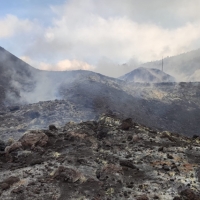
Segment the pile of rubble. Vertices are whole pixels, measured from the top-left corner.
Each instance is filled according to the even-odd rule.
[[[62,127],[50,125],[48,130],[34,130],[25,132],[20,139],[15,141],[10,139],[6,142],[0,141],[0,199],[5,200],[40,200],[44,199],[53,200],[65,200],[72,199],[93,200],[114,199],[149,200],[153,199],[168,200],[200,200],[200,138],[196,136],[189,138],[165,131],[166,132],[159,132],[133,122],[131,119],[122,120],[114,116],[103,115],[98,121],[88,121],[79,123],[69,122]]]

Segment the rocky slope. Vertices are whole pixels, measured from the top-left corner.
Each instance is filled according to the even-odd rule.
[[[19,102],[20,98],[20,93],[28,91],[26,92],[32,91],[35,86],[36,78],[39,71],[39,70],[35,69],[12,54],[1,47],[0,48],[0,105],[4,103],[4,104],[8,105],[10,104]],[[4,95],[1,94],[3,93]]]
[[[98,200],[103,199],[112,199],[151,200],[155,199],[166,200],[200,200],[200,164],[199,160],[200,152],[200,137],[189,138],[168,132],[159,132],[136,123],[129,119],[123,120],[114,116],[105,115],[100,117],[98,121],[88,121],[80,123],[70,122],[61,127],[49,126],[49,130],[40,130],[28,131],[17,141],[10,140],[6,143],[0,142],[0,199],[5,200],[40,200],[47,199],[51,200],[90,199]]]
[[[17,130],[18,130],[14,136],[22,134],[26,130],[36,127],[43,128],[48,126],[48,123],[55,123],[60,125],[66,120],[77,118],[77,120],[87,120],[94,119],[103,113],[108,112],[118,113],[120,116],[133,118],[137,122],[161,130],[168,130],[174,132],[180,132],[186,135],[191,136],[195,134],[199,135],[200,102],[199,98],[200,90],[200,83],[194,83],[130,83],[120,80],[104,76],[93,72],[80,70],[76,71],[56,72],[41,71],[33,68],[3,49],[0,50],[0,128],[2,137],[10,137]],[[12,109],[13,106],[19,106],[19,110]],[[34,113],[38,113],[31,115],[25,113]]]
[[[149,83],[166,82],[175,82],[175,78],[171,76],[170,75],[165,73],[158,69],[150,68],[148,68],[140,67],[136,69],[118,78],[127,82],[136,82]]]
[[[66,71],[44,71],[36,69],[32,67],[12,54],[1,47],[0,48],[0,105],[5,105],[9,106],[14,104],[35,103],[39,101],[54,100],[57,98],[60,98],[59,88],[63,85],[66,87],[73,83],[79,83],[84,80],[90,80],[93,78],[100,80],[105,83],[111,83],[116,82],[116,83],[120,82],[116,79],[104,76],[100,74],[89,71],[84,70]]]
[[[200,91],[200,87],[199,83],[187,83],[177,84],[173,83],[169,84],[135,84],[128,86],[132,89],[130,91],[127,85],[127,92],[119,89],[115,82],[110,82],[106,83],[101,80],[103,82],[93,81],[96,79],[88,80],[87,79],[77,83],[69,84],[67,88],[63,86],[60,91],[60,98],[62,99],[51,101],[41,101],[37,103],[14,106],[12,106],[1,108],[0,115],[0,132],[1,138],[6,140],[10,137],[17,139],[27,130],[42,128],[47,128],[49,124],[53,123],[60,126],[66,122],[72,120],[78,122],[82,120],[89,120],[96,119],[103,113],[114,113],[125,118],[126,117],[131,117],[134,121],[148,126],[155,129],[161,130],[167,130],[180,133],[188,136],[199,135],[200,123],[199,125],[200,111],[200,101],[199,97]]]
[[[112,82],[108,82],[104,83],[95,79],[92,81],[85,80],[79,83],[74,84],[70,87],[62,89],[61,93],[64,99],[68,99],[76,104],[81,104],[86,106],[90,105],[93,110],[98,114],[111,110],[113,112],[119,113],[125,117],[130,117],[139,123],[147,125],[151,127],[163,130],[169,130],[175,132],[180,132],[191,136],[195,134],[199,134],[199,125],[198,120],[200,116],[200,103],[199,99],[200,85],[199,83],[171,83],[149,84],[124,84],[121,87],[120,83]]]

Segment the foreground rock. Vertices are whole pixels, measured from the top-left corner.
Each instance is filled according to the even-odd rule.
[[[18,140],[8,144],[0,155],[0,199],[7,200],[36,200],[51,199],[49,200],[92,199],[96,200],[111,199],[149,200],[153,199],[168,200],[200,200],[200,195],[199,191],[200,185],[200,163],[199,159],[200,155],[200,142],[199,137],[189,138],[165,131],[166,132],[159,132],[138,124],[130,119],[121,120],[113,116],[103,116],[97,121],[89,121],[80,123],[70,122],[61,127],[51,124],[48,130],[28,131]]]

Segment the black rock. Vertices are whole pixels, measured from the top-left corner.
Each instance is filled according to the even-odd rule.
[[[12,106],[10,107],[9,108],[9,109],[11,112],[19,110],[21,108],[18,106]]]
[[[159,151],[163,151],[164,148],[163,147],[159,147],[158,150]]]
[[[174,197],[173,200],[181,200],[181,198],[179,197]]]
[[[132,120],[133,119],[130,118],[126,119],[122,122],[121,127],[122,130],[129,130],[129,129],[132,125]]]
[[[139,170],[135,165],[133,165],[131,161],[127,160],[120,160],[120,165],[126,167]]]
[[[170,167],[167,165],[163,165],[163,167],[162,168],[166,171],[170,171]]]
[[[108,134],[106,133],[108,133],[108,129],[107,128],[103,128],[103,129],[97,132],[97,138],[100,140],[106,137],[107,137]]]
[[[2,141],[0,139],[0,151],[4,151],[6,146],[6,144]]]
[[[0,115],[2,115],[6,114],[6,112],[0,112]]]
[[[127,137],[127,141],[132,141],[133,137],[134,136],[130,135]]]
[[[197,135],[193,135],[193,137],[191,138],[196,139],[200,137]]]
[[[54,130],[58,130],[55,125],[51,124],[53,125],[49,125],[49,130],[54,131]]]
[[[12,176],[6,179],[2,182],[1,181],[0,187],[2,190],[6,190],[10,188],[10,186],[19,181],[21,180],[17,177]]]
[[[169,154],[167,154],[167,158],[169,159],[173,159],[173,156]]]
[[[24,116],[30,118],[30,119],[34,119],[40,117],[40,113],[36,111],[29,111],[25,113]]]
[[[143,195],[139,197],[138,196],[137,200],[149,200],[149,198],[145,195]]]
[[[96,174],[96,178],[99,179],[101,175],[101,170],[99,169],[97,169]]]
[[[44,161],[43,160],[42,158],[36,158],[38,159],[33,159],[30,163],[31,166],[38,164],[40,164]]]
[[[200,182],[200,169],[199,167],[196,171],[196,176],[199,182]]]
[[[193,190],[189,189],[184,189],[186,190],[181,191],[180,195],[182,195],[180,196],[184,198],[184,200],[200,200],[200,195],[197,195]]]
[[[56,135],[52,132],[48,130],[44,130],[45,134],[49,137],[56,137]]]
[[[11,193],[19,194],[20,193],[24,192],[25,188],[24,186],[19,186],[19,187],[12,190]]]
[[[10,188],[10,185],[6,183],[4,183],[0,184],[1,191],[2,190],[6,190]]]

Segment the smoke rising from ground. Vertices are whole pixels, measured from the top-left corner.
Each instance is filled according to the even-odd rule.
[[[81,81],[85,77],[88,81],[90,78],[90,72],[81,71],[72,73],[73,72],[65,71],[61,72],[45,71],[38,70],[31,67],[17,58],[12,56],[8,53],[3,53],[5,54],[1,54],[1,58],[3,66],[2,71],[3,77],[10,77],[9,80],[2,79],[0,85],[4,85],[8,86],[6,96],[9,102],[16,102],[16,99],[20,96],[23,101],[20,103],[34,103],[40,101],[44,101],[56,99],[60,99],[61,97],[59,90],[60,86],[64,84],[66,88],[72,83],[75,85]],[[199,62],[199,55],[200,50],[185,53],[178,56],[163,58],[164,68],[164,72],[165,72],[175,77],[176,81],[200,81]],[[94,70],[97,72],[102,73],[106,70],[110,77],[118,77],[122,74],[129,72],[134,69],[140,67],[161,69],[162,64],[162,60],[142,64],[134,60],[130,60],[127,64],[119,65],[111,60],[104,58],[98,65]],[[122,69],[120,70],[111,70],[113,69]],[[87,77],[84,75],[88,73]],[[72,65],[72,62],[69,63]],[[74,62],[75,64],[78,62]],[[84,66],[84,62],[82,66]]]
[[[76,83],[80,83],[81,80],[85,79],[89,80],[94,78],[98,80],[100,77],[96,76],[94,73],[85,71],[84,70],[76,72],[62,71],[64,72],[53,72],[52,66],[47,66],[47,69],[52,71],[43,71],[35,69],[25,63],[14,56],[7,52],[3,49],[1,49],[0,58],[0,64],[1,76],[0,85],[3,85],[7,91],[6,96],[10,103],[16,101],[20,96],[24,103],[25,102],[32,103],[36,102],[56,99],[60,99],[59,89],[62,84],[68,87],[68,84]],[[180,82],[181,81],[200,81],[199,63],[200,61],[200,50],[196,50],[191,52],[172,57],[167,57],[163,59],[164,67],[164,72],[165,72],[175,77],[176,81]],[[139,67],[150,68],[154,68],[161,69],[162,65],[162,60],[142,64],[134,61],[134,59],[122,65],[118,65],[117,62],[104,58],[99,62],[97,66],[94,70],[99,73],[107,73],[111,77],[118,77],[134,69]],[[64,60],[60,67],[69,67],[64,69],[70,69],[76,65],[78,69],[89,69],[91,70],[93,66],[88,65],[82,62]],[[24,60],[27,58],[23,58]]]

